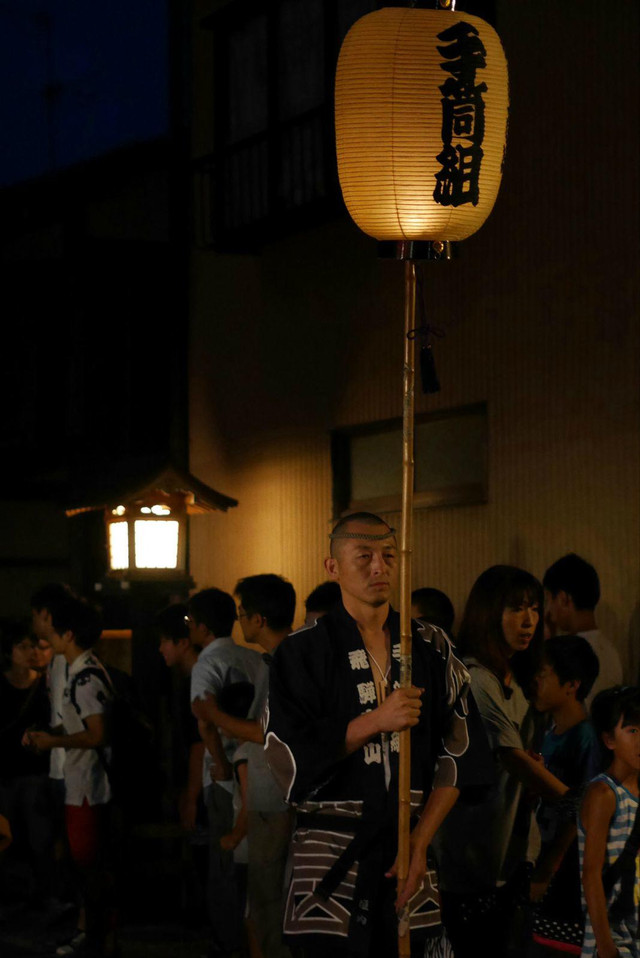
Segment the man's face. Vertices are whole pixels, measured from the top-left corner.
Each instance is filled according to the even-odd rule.
[[[191,614],[187,614],[185,617],[185,621],[188,627],[189,633],[189,638],[192,645],[202,646],[204,644],[203,640],[206,638],[207,630],[203,623],[197,623]]]
[[[240,602],[237,609],[238,619],[245,643],[259,644],[259,635],[263,619],[258,613],[247,613]]]
[[[179,652],[177,644],[169,637],[164,635],[161,635],[159,643],[159,651],[166,664],[170,668],[177,665]]]
[[[48,637],[54,654],[63,654],[71,637],[71,633],[67,632],[60,634],[53,629]]]
[[[40,672],[44,672],[51,660],[54,654],[52,646],[49,640],[41,638],[36,641],[35,648],[35,663],[34,668]]]
[[[335,540],[335,555],[325,561],[326,572],[339,583],[344,597],[350,597],[370,606],[379,607],[388,602],[397,580],[398,568],[396,538],[390,532],[385,538],[374,540],[363,538],[349,538]],[[383,534],[388,528],[384,525],[369,525],[355,521],[346,526],[343,531],[351,533],[361,533],[365,536]]]

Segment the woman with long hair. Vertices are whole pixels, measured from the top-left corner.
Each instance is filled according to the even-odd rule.
[[[515,695],[518,687],[527,695],[534,675],[539,668],[543,642],[543,588],[534,576],[524,570],[509,565],[495,565],[484,571],[475,582],[468,598],[457,640],[457,648],[464,658],[473,658],[483,667],[492,672],[505,688],[512,688]]]
[[[489,953],[496,958],[525,951],[523,946],[512,951],[528,895],[528,874],[539,849],[539,836],[532,820],[531,791],[550,800],[559,799],[568,789],[529,752],[534,740],[534,715],[527,698],[540,662],[543,640],[542,587],[532,574],[515,567],[497,564],[481,574],[470,591],[456,645],[470,673],[472,689],[494,757],[496,784],[488,800],[474,806],[458,804],[448,817],[436,843],[442,894],[443,918],[457,958]]]

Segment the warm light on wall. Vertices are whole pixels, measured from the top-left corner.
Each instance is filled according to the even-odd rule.
[[[338,170],[344,200],[352,218],[365,233],[379,240],[462,240],[476,231],[490,214],[500,186],[508,113],[508,83],[506,58],[495,30],[479,18],[465,13],[407,8],[384,8],[359,19],[347,34],[338,61],[335,95]]]

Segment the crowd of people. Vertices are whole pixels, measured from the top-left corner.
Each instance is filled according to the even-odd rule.
[[[561,557],[538,579],[526,570],[500,564],[483,571],[472,587],[456,632],[450,599],[434,587],[412,593],[412,686],[401,684],[400,620],[389,604],[399,572],[395,531],[377,515],[358,513],[339,520],[331,535],[325,581],[306,598],[306,625],[292,633],[297,598],[292,584],[277,574],[247,575],[230,593],[209,587],[158,612],[154,621],[159,653],[178,681],[172,726],[178,783],[175,811],[196,862],[209,929],[210,958],[302,958],[397,955],[399,933],[419,958],[575,955],[640,958],[638,911],[640,892],[638,777],[640,766],[640,688],[625,685],[616,647],[596,627],[599,580],[594,567],[574,553]],[[48,585],[33,595],[31,621],[2,621],[0,697],[0,867],[13,848],[30,866],[29,896],[54,911],[73,898],[79,919],[73,936],[55,947],[57,956],[108,958],[118,952],[118,849],[127,820],[116,813],[134,779],[122,756],[141,721],[126,691],[93,652],[103,630],[98,612],[63,585]],[[399,756],[402,733],[410,744],[412,835],[406,878],[396,881]],[[237,621],[244,643],[231,638]]]

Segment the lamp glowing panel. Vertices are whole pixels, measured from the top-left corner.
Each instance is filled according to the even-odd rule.
[[[108,525],[110,566],[111,570],[120,570],[127,569],[129,565],[129,555],[128,524],[125,520],[120,522],[113,522]]]
[[[379,240],[460,241],[475,232],[490,214],[499,189],[506,138],[508,107],[508,80],[506,59],[496,31],[481,19],[465,13],[407,8],[383,8],[358,20],[345,37],[338,61],[335,96],[338,171],[344,200],[352,218],[365,233]]]
[[[134,527],[135,549],[135,566],[139,569],[177,569],[178,560],[179,521],[174,520],[145,520],[135,520]]]

